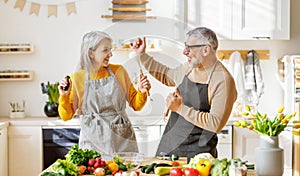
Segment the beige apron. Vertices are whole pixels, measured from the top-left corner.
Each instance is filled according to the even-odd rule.
[[[79,143],[79,147],[95,150],[101,153],[103,159],[111,159],[115,152],[123,152],[128,151],[137,152],[138,150],[135,134],[130,121],[125,111],[126,103],[125,93],[119,84],[112,70],[108,67],[108,70],[111,76],[97,80],[89,80],[89,74],[86,72],[86,79],[83,103],[82,104],[82,115],[80,115],[81,123],[81,129]]]

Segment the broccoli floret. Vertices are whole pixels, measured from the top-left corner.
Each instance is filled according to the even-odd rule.
[[[212,167],[210,172],[211,176],[229,176],[229,170],[230,160],[228,160],[225,158],[223,159],[216,159],[214,165]]]

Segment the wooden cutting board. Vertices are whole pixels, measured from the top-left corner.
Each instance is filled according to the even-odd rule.
[[[138,12],[151,11],[151,9],[147,8],[133,7],[120,7],[116,8],[109,8],[108,10],[116,11],[127,12]]]
[[[114,14],[112,15],[103,15],[100,17],[105,18],[111,18],[117,20],[141,20],[150,19],[154,19],[157,17],[153,16],[147,16],[143,14]]]
[[[146,4],[150,1],[140,0],[113,0],[112,3],[113,4],[117,4],[130,5],[128,4],[134,5],[132,4],[136,5],[141,4]]]
[[[166,163],[172,165],[172,161],[168,160],[163,160],[158,158],[152,157],[147,157],[145,158],[144,159],[144,160],[142,164],[144,167],[144,165],[148,165],[152,163]],[[181,165],[189,164],[187,162],[187,158],[185,157],[180,157],[178,161],[177,159],[176,162],[177,162]]]

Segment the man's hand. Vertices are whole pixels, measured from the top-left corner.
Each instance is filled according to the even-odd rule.
[[[138,53],[138,54],[142,54],[145,53],[146,47],[146,39],[144,36],[143,39],[139,38],[135,39],[137,40],[131,43],[130,44],[133,50],[134,51]]]
[[[172,93],[169,94],[166,100],[167,108],[174,112],[176,112],[179,107],[181,106],[182,102],[182,97],[179,91],[176,88],[176,91]]]

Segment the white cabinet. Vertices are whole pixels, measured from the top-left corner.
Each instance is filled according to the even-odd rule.
[[[7,127],[3,127],[2,129],[0,125],[0,175],[3,176],[7,176],[8,174],[8,167],[7,163],[8,159],[7,152],[8,154],[7,147]]]
[[[232,158],[232,127],[231,125],[227,125],[217,134],[218,136],[218,145],[217,143],[218,158]]]
[[[261,1],[253,0],[233,0],[232,21],[233,30],[232,31],[233,39],[243,40],[244,39],[270,39],[289,40],[290,36],[290,0],[265,0]]]
[[[42,172],[42,135],[41,126],[10,126],[8,129],[8,142],[9,150],[8,154],[9,166],[9,176],[18,176],[16,175],[29,176],[38,175]]]
[[[244,161],[248,161],[250,163],[255,163],[255,148],[259,146],[259,135],[255,134],[251,131],[245,128],[241,128],[233,126],[233,158],[238,157],[236,158],[240,158]],[[280,148],[284,149],[284,176],[288,176],[292,175],[292,155],[293,157],[292,148],[293,144],[292,143],[293,137],[290,131],[283,131],[279,136],[279,144]]]
[[[209,0],[211,1],[203,0],[189,0],[187,4],[188,5],[187,18],[189,24],[195,26],[204,26],[210,28],[215,31],[220,39],[229,40],[249,40],[262,39],[285,40],[289,40],[290,36],[290,0],[266,0],[262,1],[252,0]]]
[[[231,39],[231,23],[232,25],[231,16],[231,4],[232,0],[208,0],[210,1],[204,0],[189,0],[188,3],[188,11],[186,12],[188,17],[188,22],[190,25],[197,26],[204,26],[210,28],[215,31],[218,35],[219,39]]]
[[[146,126],[142,126],[133,126],[136,136],[139,149],[139,151],[145,155],[147,157],[154,157],[156,153],[160,140],[162,133],[161,125]]]

